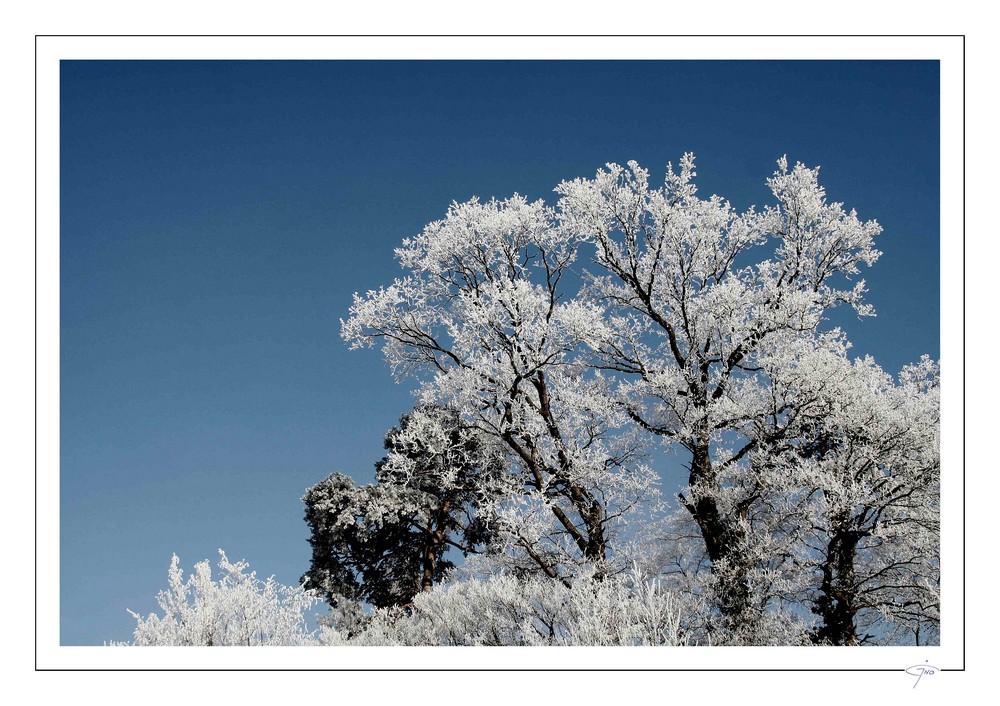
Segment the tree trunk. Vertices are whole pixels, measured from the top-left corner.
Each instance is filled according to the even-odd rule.
[[[708,441],[706,435],[690,446],[692,454],[689,484],[693,498],[689,500],[682,496],[681,500],[698,526],[717,582],[720,610],[725,618],[732,620],[742,618],[750,606],[750,594],[747,578],[746,560],[740,549],[743,544],[743,534],[735,518],[724,517],[720,511],[716,497],[717,483],[711,460]]]
[[[857,598],[854,585],[855,581],[854,561],[857,544],[862,535],[858,532],[845,527],[847,519],[843,517],[840,525],[831,535],[828,545],[826,558],[822,566],[823,578],[820,589],[820,596],[813,611],[821,616],[823,623],[813,637],[814,642],[838,645],[856,645],[859,641],[854,620],[857,609]]]
[[[436,520],[427,530],[427,542],[425,548],[423,560],[423,568],[421,580],[421,591],[429,591],[433,590],[437,559],[443,552],[445,528],[451,507],[451,499],[445,499],[438,512]]]

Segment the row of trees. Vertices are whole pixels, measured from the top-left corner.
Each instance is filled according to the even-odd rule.
[[[830,309],[848,305],[861,317],[872,315],[858,271],[876,262],[879,225],[827,200],[816,170],[782,160],[768,183],[775,203],[740,213],[722,198],[697,195],[693,156],[685,155],[660,188],[650,188],[647,170],[610,164],[593,178],[562,182],[555,208],[521,198],[458,203],[395,251],[406,276],[355,299],[341,335],[355,349],[380,344],[395,377],[417,380],[421,405],[389,435],[375,485],[359,489],[341,475],[317,485],[306,497],[315,553],[309,583],[335,595],[403,606],[443,577],[447,547],[475,555],[468,571],[540,575],[568,588],[582,575],[615,576],[637,566],[683,596],[685,627],[696,640],[743,643],[802,641],[839,644],[935,640],[938,621],[939,368],[926,356],[893,379],[870,358],[850,361],[845,333],[825,325]],[[659,496],[659,479],[647,462],[664,451],[681,453],[688,479],[674,503]]]
[[[850,359],[846,335],[828,324],[829,311],[843,305],[870,317],[859,269],[877,261],[879,225],[827,200],[816,170],[782,161],[768,182],[774,203],[740,213],[718,195],[703,200],[696,191],[693,156],[685,155],[660,188],[650,188],[647,170],[610,164],[593,177],[560,183],[555,207],[521,198],[453,203],[445,216],[395,250],[405,276],[355,299],[341,333],[353,349],[380,345],[396,378],[415,380],[420,403],[388,435],[374,484],[361,487],[338,473],[309,489],[304,499],[314,555],[303,585],[325,597],[332,610],[322,642],[340,644],[928,644],[939,640],[939,369],[927,356],[892,377],[870,358]],[[682,459],[688,477],[678,493],[663,496],[663,481],[651,466],[670,456]]]

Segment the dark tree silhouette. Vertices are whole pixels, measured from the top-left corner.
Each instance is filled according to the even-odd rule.
[[[377,607],[407,605],[420,590],[429,590],[454,564],[444,556],[453,547],[464,553],[479,552],[489,539],[486,523],[476,513],[479,498],[499,466],[475,431],[463,426],[455,411],[435,406],[419,406],[405,416],[385,437],[386,456],[376,464],[376,483],[358,488],[349,477],[336,473],[307,490],[305,518],[310,527],[313,552],[311,568],[302,578],[307,588],[320,589],[333,607],[345,598],[366,601]]]

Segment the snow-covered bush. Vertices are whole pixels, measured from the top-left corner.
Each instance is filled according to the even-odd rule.
[[[578,578],[571,588],[543,576],[516,577],[508,573],[457,581],[417,595],[408,609],[394,608],[377,610],[369,617],[364,631],[349,638],[330,626],[321,628],[319,638],[322,643],[333,645],[442,645],[461,646],[602,645],[678,645],[684,640],[679,630],[679,614],[672,596],[661,588],[658,581],[646,581],[635,571],[630,574],[600,578],[591,573]]]
[[[315,592],[282,585],[271,578],[261,582],[245,562],[231,563],[220,549],[221,579],[214,581],[208,560],[201,561],[186,580],[174,554],[169,571],[169,588],[156,597],[163,614],[144,617],[130,611],[137,623],[132,644],[136,646],[327,645],[385,646],[412,645],[481,645],[504,646],[554,645],[676,645],[684,642],[676,600],[655,580],[645,580],[637,569],[626,575],[600,577],[593,572],[581,576],[571,587],[538,575],[519,578],[507,573],[461,579],[418,594],[409,606],[376,609],[366,614],[359,603],[344,599],[340,611],[318,618],[321,626],[316,633],[306,630],[306,611],[322,600]]]
[[[137,646],[197,645],[204,646],[304,645],[315,644],[315,637],[306,630],[305,611],[321,600],[317,594],[298,587],[283,586],[272,577],[262,582],[244,561],[231,563],[220,548],[219,568],[223,571],[219,582],[213,581],[209,560],[195,564],[194,571],[185,582],[176,553],[172,559],[169,571],[169,589],[158,593],[157,600],[164,615],[150,614],[146,619],[129,610],[137,621],[133,644]]]

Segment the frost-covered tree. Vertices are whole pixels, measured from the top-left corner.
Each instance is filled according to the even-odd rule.
[[[137,621],[132,645],[139,646],[262,646],[315,644],[315,637],[306,630],[305,611],[320,601],[319,595],[301,588],[280,585],[273,576],[262,582],[244,561],[231,563],[220,548],[219,568],[223,574],[218,581],[213,580],[211,566],[207,560],[195,564],[194,571],[185,581],[178,557],[174,555],[168,572],[169,588],[158,594],[157,601],[164,614],[151,614],[146,618],[129,611]]]
[[[798,495],[802,517],[800,536],[804,549],[798,560],[807,573],[805,602],[820,619],[813,636],[818,643],[847,644],[935,643],[939,635],[939,420],[940,414],[939,367],[925,356],[919,363],[904,368],[897,383],[868,357],[849,365],[827,367],[826,413],[794,453],[776,462],[788,464],[788,485]]]
[[[388,453],[376,466],[376,483],[358,488],[349,477],[336,473],[306,491],[304,498],[313,554],[310,571],[302,577],[306,586],[322,591],[334,608],[345,599],[362,599],[378,607],[408,604],[417,592],[429,590],[454,564],[444,557],[450,547],[466,553],[479,551],[489,538],[487,524],[477,512],[481,496],[491,493],[492,479],[499,475],[499,460],[475,429],[466,428],[455,411],[428,405],[415,407],[384,439]]]
[[[672,589],[689,598],[684,605],[685,629],[698,640],[722,644],[887,644],[936,641],[939,621],[938,560],[939,425],[937,365],[925,357],[917,364],[904,368],[897,383],[868,357],[850,362],[843,351],[816,349],[793,366],[772,372],[773,404],[798,409],[798,423],[781,436],[768,433],[741,466],[732,465],[719,474],[720,494],[739,510],[740,543],[726,560],[711,565],[697,526],[687,512],[674,517],[670,555],[665,564]],[[745,610],[729,619],[721,614],[719,592],[738,579],[746,594]]]
[[[395,254],[408,274],[387,287],[355,297],[349,320],[342,322],[342,335],[354,348],[382,343],[385,356],[397,376],[414,375],[421,381],[421,400],[457,409],[465,422],[500,445],[508,455],[506,487],[497,486],[478,508],[494,529],[494,556],[505,558],[508,566],[520,571],[536,571],[568,583],[581,564],[621,564],[621,545],[614,541],[624,517],[653,492],[653,475],[637,461],[638,443],[626,428],[628,419],[609,393],[608,383],[580,358],[595,323],[603,317],[600,309],[565,291],[576,255],[576,245],[557,224],[552,210],[516,195],[505,201],[454,203],[443,220],[429,224],[420,235],[405,241]]]
[[[717,594],[723,614],[737,621],[751,606],[742,548],[747,545],[746,516],[758,493],[752,485],[744,494],[723,479],[749,467],[749,455],[762,444],[789,435],[802,420],[803,409],[773,404],[771,371],[792,367],[815,346],[828,346],[837,333],[819,331],[826,311],[845,302],[861,316],[872,312],[863,301],[864,281],[844,285],[861,264],[871,265],[879,256],[872,239],[882,230],[875,221],[863,222],[839,204],[827,202],[816,171],[797,164],[791,171],[783,158],[769,184],[777,204],[739,214],[721,197],[700,198],[696,191],[693,154],[682,157],[679,174],[669,166],[664,187],[650,188],[647,171],[632,161],[627,168],[612,164],[592,178],[560,183],[559,218],[566,232],[593,245],[596,269],[590,276],[589,296],[609,309],[605,326],[589,339],[598,354],[595,364],[620,376],[615,398],[631,419],[646,431],[686,450],[688,457],[688,486],[678,497],[696,525],[720,583]]]
[[[353,348],[380,343],[396,375],[416,377],[422,401],[448,405],[507,452],[510,470],[479,509],[496,530],[494,567],[539,571],[569,586],[596,564],[598,577],[658,556],[666,578],[685,594],[685,632],[697,641],[732,644],[826,642],[850,644],[873,632],[935,630],[937,413],[928,381],[912,382],[928,361],[878,389],[872,363],[852,365],[846,335],[827,324],[829,311],[846,304],[860,317],[872,315],[859,270],[876,262],[879,225],[827,199],[817,171],[782,159],[768,183],[774,203],[738,213],[723,197],[697,195],[693,155],[683,155],[678,172],[668,165],[664,186],[653,188],[641,166],[609,164],[593,178],[560,183],[556,209],[520,198],[453,204],[446,215],[396,251],[406,275],[388,287],[356,297],[341,332]],[[669,545],[641,543],[636,528],[649,528],[657,478],[640,462],[656,443],[684,455],[688,478],[669,526]],[[904,407],[913,419],[904,435],[898,421]],[[908,503],[917,498],[930,513],[918,517]],[[878,427],[887,430],[879,441],[865,435]],[[931,544],[919,562],[914,548]]]

